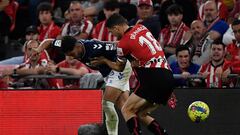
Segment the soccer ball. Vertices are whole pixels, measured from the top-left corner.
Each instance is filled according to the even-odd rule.
[[[197,101],[193,102],[193,103],[189,105],[188,110],[188,115],[190,119],[194,122],[198,123],[204,121],[208,118],[210,111],[210,110],[207,104],[201,101]]]

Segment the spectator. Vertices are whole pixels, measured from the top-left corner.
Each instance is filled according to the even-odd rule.
[[[66,58],[65,60],[61,62],[56,65],[51,66],[49,67],[52,72],[54,72],[59,71],[57,72],[71,75],[77,75],[82,76],[88,73],[90,73],[94,70],[92,70],[82,63],[76,59],[70,56],[66,56]],[[63,82],[63,86],[66,88],[80,88],[80,86],[79,79],[64,79]]]
[[[229,86],[231,84],[223,84],[226,82],[223,82],[222,77],[222,72],[229,70],[231,64],[229,63],[231,62],[226,61],[224,57],[225,57],[226,52],[225,50],[225,46],[220,39],[219,40],[215,40],[211,46],[210,57],[211,58],[210,62],[202,65],[199,70],[199,74],[203,76],[205,79],[205,81],[207,88],[223,88],[221,87],[225,85]]]
[[[220,19],[227,20],[228,16],[228,10],[226,5],[220,0],[208,0],[206,1],[204,1],[206,2],[202,4],[199,8],[198,14],[198,18],[203,21],[205,20],[205,12],[206,14],[205,4],[209,1],[212,1],[216,3],[218,5],[216,5],[217,7],[218,15]]]
[[[193,57],[195,55],[200,55],[201,51],[201,44],[199,48],[199,44],[203,42],[202,40],[204,40],[206,35],[207,35],[206,32],[206,27],[205,27],[203,22],[200,20],[194,20],[191,25],[190,29],[192,34],[191,37],[191,39],[185,44],[190,47],[191,57]]]
[[[205,17],[204,23],[206,28],[207,28],[207,32],[206,36],[199,45],[198,47],[199,47],[201,51],[200,55],[196,56],[193,61],[197,61],[197,64],[201,65],[209,62],[210,58],[210,52],[211,48],[210,48],[213,41],[220,38],[222,39],[224,34],[225,34],[229,27],[229,26],[225,21],[221,20],[218,16],[218,12],[216,4],[214,1],[207,1],[204,6],[205,14],[204,13]]]
[[[196,19],[197,19],[198,10],[196,0],[161,0],[161,4],[159,5],[161,5],[159,15],[161,22],[162,26],[165,26],[169,24],[166,13],[167,8],[174,4],[178,4],[178,5],[182,6],[183,10],[183,14],[184,14],[183,18],[183,22],[188,26],[190,26],[191,22]]]
[[[229,16],[232,18],[236,18],[235,19],[240,17],[240,0],[236,0],[235,5],[234,3],[234,7]]]
[[[179,45],[184,43],[185,42],[184,39],[185,34],[189,31],[189,29],[182,21],[183,16],[183,12],[182,8],[178,5],[174,4],[168,8],[166,12],[168,16],[168,19],[170,23],[170,25],[161,30],[160,35],[160,42],[161,46],[163,46],[164,51],[167,58],[170,56],[175,54],[176,47]],[[171,63],[170,61],[172,60],[168,61]]]
[[[182,78],[183,79],[175,79],[175,86],[180,87],[187,87],[191,86],[188,77],[192,74],[197,74],[198,70],[199,70],[200,66],[196,64],[193,64],[191,61],[190,55],[190,51],[188,47],[183,45],[178,47],[177,46],[176,53],[177,61],[172,63],[170,66],[174,74],[180,74]]]
[[[98,23],[95,27],[92,34],[92,38],[93,38],[103,41],[116,41],[117,39],[117,37],[113,36],[107,29],[105,25],[106,21],[106,19],[108,19],[111,15],[115,13],[119,13],[119,3],[114,1],[109,1],[111,2],[106,2],[104,6],[104,13],[106,18],[105,20]]]
[[[141,24],[148,28],[152,34],[153,34],[154,38],[158,39],[160,30],[160,21],[158,16],[154,15],[153,14],[153,4],[152,0],[139,0],[138,2],[137,9],[137,13],[138,17],[133,19],[129,22],[129,25],[132,25]]]
[[[235,19],[232,24],[232,27],[233,31],[236,41],[234,41],[231,45],[230,43],[227,47],[227,56],[226,58],[232,62],[231,69],[230,71],[226,71],[226,75],[224,76],[226,76],[231,73],[238,74],[240,74],[240,20],[236,19]],[[239,87],[240,85],[239,81],[240,83],[239,77],[236,86],[237,87]]]
[[[0,3],[0,37],[5,36],[10,32],[11,23],[11,19],[9,15],[8,10],[6,10],[9,6],[10,5],[9,0],[1,0]]]
[[[39,4],[37,8],[38,17],[40,21],[41,24],[40,25],[38,29],[39,31],[39,41],[43,41],[44,39],[51,38],[56,38],[60,33],[60,28],[54,23],[53,18],[53,8],[51,4],[47,2],[42,2],[41,4],[40,2],[40,6]]]
[[[61,36],[67,36],[67,35],[75,37],[77,39],[88,39],[92,31],[93,27],[93,25],[91,21],[87,20],[84,19],[83,9],[80,2],[78,1],[73,1],[70,3],[69,10],[70,18],[70,22],[64,24],[62,31]]]
[[[15,25],[15,21],[16,13],[18,5],[18,3],[13,0],[0,0],[0,48],[1,46],[0,55],[0,60],[5,59],[6,57],[6,50],[7,50],[6,46],[7,40],[5,40],[5,37],[14,29]]]
[[[36,26],[30,25],[32,26],[27,27],[25,33],[25,39],[22,40],[24,40],[24,44],[22,49],[23,53],[27,54],[25,52],[27,51],[26,47],[26,43],[27,45],[28,41],[33,40],[38,40],[39,34]],[[9,65],[14,64],[18,65],[23,63],[27,60],[28,56],[24,55],[25,56],[20,56],[14,57],[4,60],[0,61],[0,65],[7,65],[7,64]]]
[[[32,56],[28,58],[24,64],[18,66],[18,68],[16,68],[13,70],[6,70],[5,75],[18,74],[23,75],[42,74],[47,73],[44,71],[46,71],[45,67],[48,65],[49,61],[50,60],[45,57],[43,57],[45,52],[43,52],[39,54],[33,53],[33,50],[37,48],[39,45],[38,41],[34,40],[30,40],[26,45],[26,49],[27,51],[25,52],[27,56]],[[62,87],[62,81],[59,79],[50,79],[44,80],[45,84],[44,86],[40,86],[39,88],[39,82],[42,82],[40,78],[40,81],[37,79],[28,79],[27,82],[29,86],[33,86],[37,85],[39,89],[40,88],[59,88]]]
[[[52,19],[53,15],[53,10],[51,4],[46,2],[44,2],[40,4],[37,9],[38,13],[39,21],[40,19],[41,24],[38,29],[39,29],[39,41],[41,41],[47,38],[55,38],[59,35],[61,31],[59,27],[56,25],[55,24]],[[48,51],[47,49],[50,59],[52,60],[56,63],[58,63],[63,60],[65,59],[64,53],[63,55],[60,51],[57,51],[49,49]]]

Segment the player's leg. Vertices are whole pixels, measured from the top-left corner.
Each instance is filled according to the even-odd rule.
[[[114,107],[114,103],[120,110],[127,99],[129,95],[129,80],[132,70],[129,62],[128,61],[123,72],[120,72],[112,71],[109,75],[106,81],[106,89],[104,93],[103,102],[103,109],[105,113],[106,119],[106,124],[108,132],[108,134],[114,135],[118,133],[118,116],[116,111]]]
[[[160,125],[154,118],[149,115],[152,111],[156,110],[159,106],[158,104],[147,103],[143,108],[142,107],[138,113],[138,116],[141,121],[147,126],[148,130],[152,132],[155,135],[167,135],[166,130],[163,129]]]
[[[117,135],[118,133],[118,124],[119,122],[118,115],[115,109],[114,105],[117,100],[119,97],[123,92],[113,87],[107,86],[106,86],[103,98],[103,109],[105,116],[105,121],[107,129],[109,135]]]
[[[140,110],[141,108],[147,104],[147,101],[144,99],[140,97],[133,93],[132,93],[127,100],[122,109],[123,110],[121,110],[125,120],[130,133],[134,135],[140,135],[141,133],[141,129],[137,114]]]

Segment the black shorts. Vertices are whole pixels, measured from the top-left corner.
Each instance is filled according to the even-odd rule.
[[[135,68],[134,70],[136,74],[139,84],[137,88],[134,93],[139,96],[147,100],[148,102],[160,104],[166,104],[173,91],[174,87],[174,80],[173,75],[171,71],[163,68]]]

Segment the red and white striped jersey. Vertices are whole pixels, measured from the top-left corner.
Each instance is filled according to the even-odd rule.
[[[209,74],[205,80],[205,82],[207,86],[207,88],[222,88],[222,79],[216,76],[216,72],[215,74],[217,68],[222,68],[223,72],[227,70],[231,65],[231,63],[225,60],[223,63],[217,66],[215,66],[210,62],[205,64],[200,67],[199,72],[201,74],[206,73],[204,72],[209,72]]]
[[[148,29],[144,26],[140,24],[138,24],[133,27],[128,29],[119,42],[117,50],[118,55],[121,59],[121,57],[130,55],[140,62],[139,63],[140,67],[151,68],[163,68],[170,69],[166,59],[163,51],[160,45],[157,40],[156,40]]]
[[[117,40],[117,36],[116,38],[113,34],[109,32],[105,24],[106,24],[106,20],[99,22],[95,27],[92,34],[92,38],[93,38],[103,41],[115,41]]]
[[[75,36],[81,33],[87,33],[89,35],[91,34],[93,27],[93,25],[91,21],[84,19],[83,21],[78,24],[72,24],[69,22],[65,24],[64,25],[62,28],[62,30],[61,35],[63,36],[67,36],[67,35],[71,36]]]

